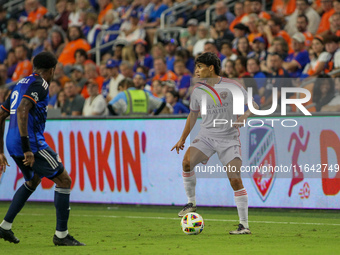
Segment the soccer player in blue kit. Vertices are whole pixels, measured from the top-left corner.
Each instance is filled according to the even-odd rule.
[[[57,61],[56,57],[52,54],[48,52],[42,52],[33,59],[34,73],[20,80],[13,89],[7,100],[1,105],[0,116],[0,163],[1,171],[5,171],[7,165],[9,166],[4,153],[3,139],[5,126],[5,119],[10,115],[10,119],[6,142],[7,150],[22,172],[26,182],[16,191],[11,204],[4,219],[0,225],[0,237],[9,242],[18,243],[20,241],[11,230],[13,222],[16,216],[21,210],[30,196],[41,182],[41,178],[46,177],[56,183],[54,197],[54,202],[57,217],[56,230],[53,240],[54,245],[69,246],[81,246],[85,245],[69,235],[67,226],[69,215],[69,199],[70,195],[71,179],[64,167],[57,153],[52,150],[45,141],[43,133],[44,133],[49,95],[49,84],[53,77]]]

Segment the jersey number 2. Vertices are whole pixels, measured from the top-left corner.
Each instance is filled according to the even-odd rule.
[[[10,112],[11,114],[15,114],[16,110],[17,109],[13,109],[15,106],[18,100],[19,95],[18,91],[14,91],[11,96],[11,100],[12,100]]]

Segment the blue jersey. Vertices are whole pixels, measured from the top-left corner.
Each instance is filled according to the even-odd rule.
[[[48,90],[49,84],[37,74],[33,74],[20,80],[13,89],[10,96],[1,107],[4,110],[10,113],[10,122],[6,141],[7,149],[10,155],[19,157],[24,155],[21,146],[21,137],[19,131],[17,119],[17,109],[22,99],[24,98],[32,102],[34,105],[29,112],[28,125],[28,131],[31,149],[34,154],[39,151],[47,148],[48,146],[43,135],[47,116],[47,108],[49,99]]]

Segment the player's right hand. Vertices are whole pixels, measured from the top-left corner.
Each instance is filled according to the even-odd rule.
[[[183,141],[184,140],[179,140],[176,144],[171,150],[172,152],[176,147],[177,154],[179,154],[179,150],[183,150],[184,148],[185,140]]]
[[[34,158],[34,154],[30,151],[28,151],[24,153],[24,157],[25,157],[23,161],[23,163],[25,166],[29,166],[32,167],[34,163],[35,159]]]
[[[7,159],[5,155],[3,154],[5,153],[1,153],[0,156],[0,173],[5,172],[6,170],[6,166],[10,166],[7,161]]]

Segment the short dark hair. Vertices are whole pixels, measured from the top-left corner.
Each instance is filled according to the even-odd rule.
[[[34,57],[33,62],[34,69],[43,69],[48,70],[52,68],[55,68],[58,61],[54,54],[53,54],[49,52],[42,52],[40,53]]]
[[[338,43],[339,41],[339,37],[338,37],[335,35],[328,35],[324,37],[324,44],[330,43],[335,42],[333,43]]]
[[[74,56],[75,58],[78,52],[81,56],[85,57],[86,61],[88,58],[87,52],[83,49],[77,49],[74,54]]]
[[[247,59],[247,64],[250,60],[254,60],[257,65],[260,66],[260,62],[259,59],[252,57]]]
[[[304,14],[300,14],[300,16],[299,14],[297,18],[304,18],[308,25],[309,22],[308,17]]]
[[[282,23],[282,19],[277,17],[272,17],[270,20],[274,22],[275,26],[280,26],[281,28]]]
[[[217,50],[217,44],[216,46],[215,42],[210,41],[206,41],[204,45],[210,45],[208,44],[213,45]]]
[[[262,6],[262,0],[249,0],[252,2],[257,2],[261,4]]]
[[[209,66],[213,65],[214,66],[214,70],[216,75],[220,75],[221,67],[221,61],[216,54],[209,52],[205,52],[198,56],[195,61],[195,65],[199,63],[205,64],[205,65]]]
[[[179,93],[176,91],[170,91],[166,92],[169,93],[175,98],[177,98],[176,102],[177,101],[179,100]]]

